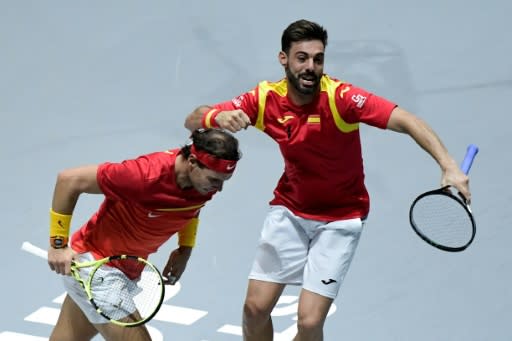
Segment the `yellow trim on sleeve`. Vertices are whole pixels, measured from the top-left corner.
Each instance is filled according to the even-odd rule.
[[[278,82],[272,83],[265,81],[258,83],[258,114],[255,126],[258,129],[263,131],[265,128],[264,116],[266,107],[266,100],[269,92],[271,91],[276,92],[279,96],[283,97],[287,95],[287,84],[285,79]]]
[[[325,74],[321,79],[320,85],[322,91],[327,93],[329,106],[335,123],[337,127],[341,132],[348,133],[359,129],[359,123],[349,123],[344,120],[338,110],[336,104],[336,88],[342,84],[342,82],[334,80]],[[267,81],[260,82],[258,85],[258,114],[255,126],[258,129],[263,131],[265,127],[264,117],[265,113],[267,96],[270,91],[277,93],[278,95],[282,97],[287,95],[287,83],[285,78],[273,84]],[[320,123],[320,118],[312,117],[307,123]],[[341,90],[340,97],[343,98],[343,95],[351,89],[347,85],[347,88]]]
[[[337,109],[335,95],[337,87],[343,83],[334,80],[325,75],[321,79],[321,91],[326,91],[328,95],[329,106],[331,110],[332,115],[336,125],[339,130],[345,133],[348,133],[359,129],[359,123],[348,123],[344,121]],[[342,89],[340,95],[342,99],[344,93],[348,91],[349,89]]]

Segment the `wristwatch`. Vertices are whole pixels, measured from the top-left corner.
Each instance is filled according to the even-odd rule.
[[[67,237],[59,236],[54,236],[50,237],[50,245],[52,248],[59,249],[64,248],[68,246],[68,239]]]

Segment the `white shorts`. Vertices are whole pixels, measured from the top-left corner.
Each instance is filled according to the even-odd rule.
[[[138,290],[137,285],[129,279],[119,269],[112,267],[102,267],[96,271],[95,278],[100,275],[101,284],[94,283],[93,295],[96,303],[101,306],[106,314],[117,320],[129,315],[136,310],[135,304],[133,300],[126,298],[135,296],[132,290]],[[109,321],[96,311],[80,283],[71,276],[63,276],[63,282],[68,294],[72,299],[80,308],[90,322],[94,324],[100,324],[109,323]],[[77,262],[82,262],[93,261],[95,257],[90,253],[78,254]],[[92,267],[80,268],[80,277],[87,283]],[[108,306],[112,307],[112,312],[108,311]],[[115,286],[120,290],[111,290]]]
[[[329,298],[335,299],[352,260],[365,222],[359,218],[329,222],[306,219],[297,216],[283,206],[271,206],[264,222],[254,262],[249,277],[251,279],[285,284],[302,285],[303,288]]]

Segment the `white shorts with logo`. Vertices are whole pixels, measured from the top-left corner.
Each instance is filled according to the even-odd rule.
[[[135,303],[131,300],[125,298],[135,296],[132,290],[138,290],[137,285],[129,279],[119,269],[112,267],[103,267],[97,270],[95,277],[101,278],[101,284],[94,284],[94,294],[95,301],[103,307],[111,306],[116,315],[110,313],[110,316],[115,316],[117,320],[121,309],[125,311],[120,313],[127,316],[136,310]],[[102,324],[110,322],[96,311],[86,294],[80,283],[71,276],[63,276],[63,280],[64,286],[68,294],[72,299],[80,308],[90,322],[94,324]],[[85,262],[95,260],[91,253],[84,253],[78,255],[76,262]],[[80,277],[86,282],[93,267],[88,267],[79,269]],[[117,292],[111,289],[114,286],[121,289]],[[109,315],[109,312],[105,307],[103,312]],[[124,292],[130,290],[131,294]]]
[[[323,296],[334,299],[337,295],[342,282],[348,270],[358,244],[364,223],[360,218],[328,222],[312,220],[299,217],[283,206],[271,206],[264,222],[254,262],[249,277],[251,279],[285,284],[300,285],[305,289]]]

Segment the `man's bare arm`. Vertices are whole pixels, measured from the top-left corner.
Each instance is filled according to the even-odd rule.
[[[52,203],[52,209],[56,212],[63,214],[72,214],[79,197],[80,193],[100,194],[102,193],[97,182],[97,165],[90,165],[61,171],[58,175],[54,191]]]
[[[446,148],[438,136],[429,125],[418,117],[408,112],[401,108],[395,107],[388,122],[387,128],[394,131],[407,134],[413,138],[417,144],[433,157],[439,165],[442,171],[441,185],[444,186],[450,185],[455,187],[470,201],[469,179],[460,169],[456,161],[451,157]]]

